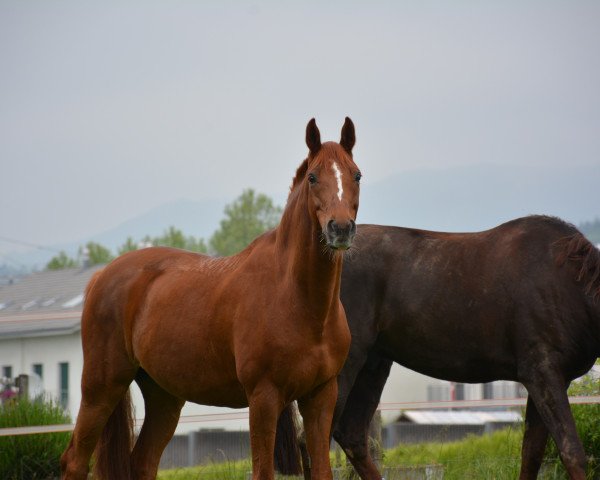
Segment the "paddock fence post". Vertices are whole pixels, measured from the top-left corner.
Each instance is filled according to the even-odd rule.
[[[19,399],[29,399],[29,376],[26,374],[20,374],[15,380],[15,385],[18,389],[18,395]]]

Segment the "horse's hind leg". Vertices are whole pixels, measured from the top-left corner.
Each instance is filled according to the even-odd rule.
[[[82,480],[87,479],[90,459],[106,424],[116,406],[124,397],[135,374],[135,368],[126,360],[122,362],[114,361],[108,362],[101,358],[88,358],[84,363],[82,382],[82,399],[76,423],[69,446],[61,458],[61,467],[64,480]]]
[[[185,401],[171,395],[154,382],[145,371],[139,370],[135,380],[138,384],[143,394],[145,406],[145,419],[139,436],[134,447],[131,459],[133,479],[140,480],[152,479],[156,478],[158,468],[162,452],[172,437],[179,421],[180,413]]]
[[[368,446],[368,435],[370,424],[378,405],[393,362],[371,354],[358,375],[346,402],[343,412],[333,432],[334,438],[343,449],[361,479],[366,480],[380,480],[382,477],[370,454]]]
[[[576,428],[568,400],[565,383],[556,378],[559,370],[556,368],[556,373],[535,371],[531,376],[529,381],[523,381],[539,414],[557,445],[563,463],[571,480],[584,480],[586,476],[586,469],[587,461],[582,444],[577,434]]]
[[[522,447],[522,460],[519,480],[534,480],[536,479],[542,463],[548,436],[548,431],[530,395],[528,396],[525,420],[525,429]]]

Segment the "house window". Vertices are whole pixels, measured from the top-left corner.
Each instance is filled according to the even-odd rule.
[[[63,362],[59,364],[59,398],[61,406],[65,409],[68,405],[69,393],[69,366],[68,362]]]
[[[43,378],[43,364],[33,364],[32,367],[32,371],[33,373],[38,375],[42,380]]]
[[[455,395],[454,399],[457,400],[465,400],[465,385],[462,383],[457,383],[454,385],[455,391]]]
[[[494,387],[493,383],[484,383],[483,386],[483,398],[486,399],[493,399],[494,397]]]
[[[12,366],[11,366],[6,365],[2,367],[2,377],[5,377],[9,379],[12,379],[13,374],[12,371]]]

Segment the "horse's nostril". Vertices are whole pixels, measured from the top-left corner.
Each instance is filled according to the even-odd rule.
[[[356,224],[354,220],[350,220],[350,232],[351,234],[355,234],[356,232]]]
[[[330,220],[327,224],[327,232],[332,235],[339,236],[345,236],[349,235],[351,236],[355,234],[356,230],[356,223],[351,219],[341,223],[334,220]]]

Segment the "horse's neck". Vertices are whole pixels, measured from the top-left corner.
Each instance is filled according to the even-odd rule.
[[[331,310],[338,307],[342,265],[342,260],[341,256],[331,254],[320,240],[320,228],[310,217],[307,205],[307,197],[306,192],[295,192],[294,197],[290,197],[277,232],[276,248],[280,264],[285,276],[295,284],[315,319],[325,321]]]

